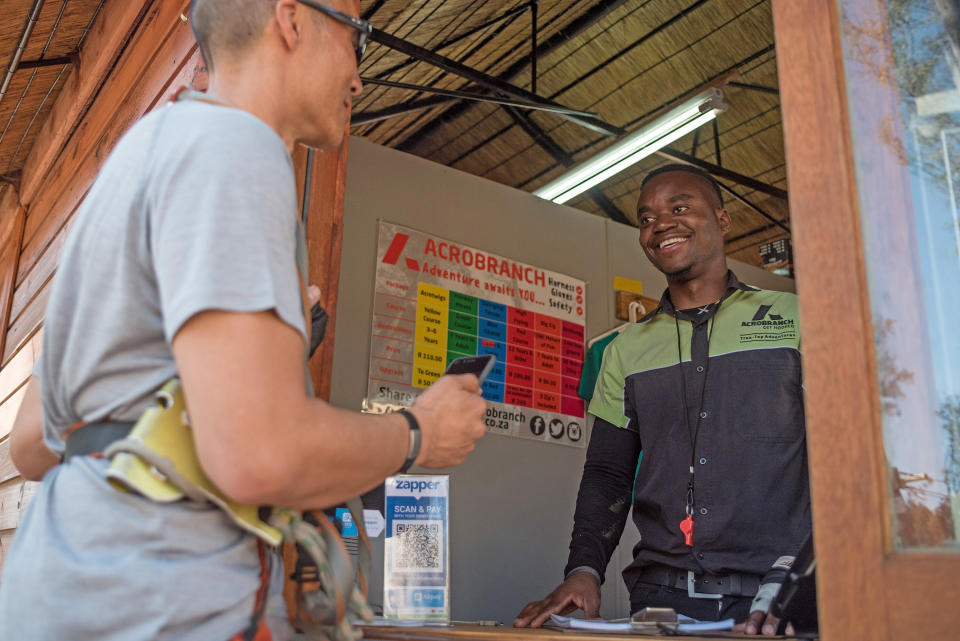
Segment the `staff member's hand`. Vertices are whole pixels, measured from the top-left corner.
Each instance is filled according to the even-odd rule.
[[[777,617],[770,613],[773,604],[781,590],[784,582],[795,560],[795,556],[781,556],[773,564],[764,576],[751,605],[751,610],[746,620],[734,626],[733,631],[751,635],[762,634],[767,637],[775,635],[781,620]],[[785,630],[787,634],[792,636],[795,632],[793,626],[788,623]]]
[[[764,636],[775,636],[780,620],[779,618],[771,614],[760,611],[755,611],[750,613],[747,619],[733,627],[731,631],[752,635],[762,634]],[[785,629],[786,636],[795,636],[795,631],[793,625],[788,622]]]
[[[598,579],[588,572],[578,572],[570,576],[543,600],[529,603],[521,612],[513,623],[513,627],[529,627],[538,628],[550,618],[550,614],[565,615],[579,608],[583,610],[587,618],[595,619],[599,618],[600,596],[600,585]]]

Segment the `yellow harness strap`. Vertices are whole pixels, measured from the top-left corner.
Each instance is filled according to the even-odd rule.
[[[106,476],[113,485],[138,493],[156,502],[169,503],[187,498],[200,502],[209,501],[227,513],[237,525],[273,546],[278,546],[283,537],[282,533],[259,518],[259,507],[239,504],[226,497],[204,473],[195,449],[184,398],[179,380],[171,379],[157,394],[158,406],[145,411],[126,438],[112,444],[105,449],[104,457],[112,460]]]

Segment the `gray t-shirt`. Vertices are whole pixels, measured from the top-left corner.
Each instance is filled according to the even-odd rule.
[[[153,402],[152,393],[177,373],[170,344],[179,329],[195,314],[206,310],[271,311],[306,337],[296,254],[301,239],[293,165],[282,140],[268,125],[243,111],[191,100],[164,106],[140,120],[119,142],[79,209],[56,274],[46,315],[42,353],[35,371],[41,382],[45,442],[54,452],[63,452],[63,432],[78,421],[134,420]],[[236,528],[217,509],[185,503],[159,506],[139,496],[117,492],[103,480],[106,462],[83,456],[49,471],[20,524],[0,582],[0,639],[161,639],[196,640],[227,639],[248,625],[258,584],[259,564],[255,539]]]

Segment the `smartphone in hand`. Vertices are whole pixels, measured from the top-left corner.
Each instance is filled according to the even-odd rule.
[[[448,364],[445,374],[472,374],[476,375],[481,385],[492,370],[496,361],[496,357],[491,354],[484,355],[461,357],[454,360]]]

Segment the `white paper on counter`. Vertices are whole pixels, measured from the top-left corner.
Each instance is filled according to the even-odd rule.
[[[551,623],[556,627],[562,628],[603,632],[613,632],[630,633],[635,629],[630,622],[614,622],[602,620],[579,619],[551,614]],[[736,622],[732,618],[719,621],[699,621],[683,615],[678,615],[677,633],[691,633],[713,631],[723,631],[730,630]]]

